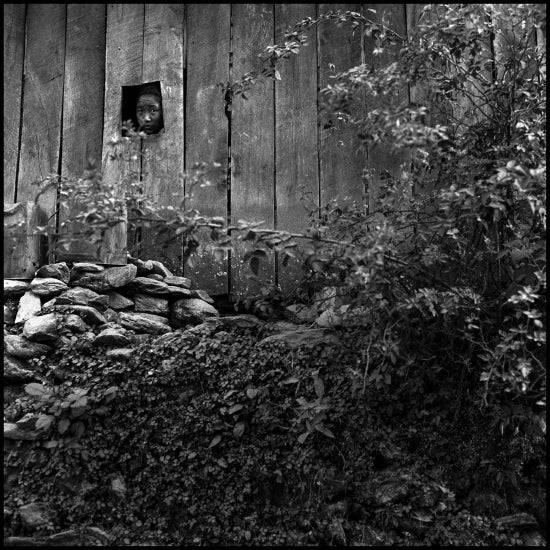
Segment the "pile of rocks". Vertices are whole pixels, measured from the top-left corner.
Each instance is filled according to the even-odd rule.
[[[146,336],[164,334],[176,329],[203,322],[206,318],[219,316],[212,299],[204,290],[191,290],[191,282],[188,278],[175,276],[160,262],[130,258],[128,265],[117,267],[106,267],[90,263],[74,263],[70,268],[65,262],[46,265],[40,268],[32,281],[4,280],[4,324],[22,326],[22,334],[5,334],[5,349],[10,367],[4,377],[11,372],[17,378],[22,377],[20,360],[26,360],[51,353],[63,340],[59,330],[64,327],[81,336],[80,341],[95,346],[109,346],[108,354],[124,360],[130,356],[132,343],[138,343]]]

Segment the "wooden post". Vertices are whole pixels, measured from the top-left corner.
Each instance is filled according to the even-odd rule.
[[[280,63],[279,70],[282,80],[275,85],[276,131],[276,156],[275,189],[276,195],[277,229],[300,233],[308,227],[308,211],[317,211],[319,178],[318,161],[317,84],[317,63],[316,28],[309,30],[308,45],[302,48],[299,53]],[[316,14],[315,4],[275,4],[276,44],[284,44],[284,32],[291,26],[308,17],[315,18]],[[299,260],[291,259],[285,267],[279,257],[278,266],[278,281],[282,291],[286,295],[293,292],[302,275]]]
[[[105,6],[100,4],[68,4],[67,9],[67,27],[63,119],[63,136],[62,175],[74,180],[81,177],[89,159],[101,166],[103,122],[103,96],[105,77]],[[58,260],[99,261],[94,247],[85,239],[71,241],[66,252],[57,253]],[[62,230],[61,223],[78,213],[80,205],[73,205],[73,211],[66,211],[61,206],[59,213],[60,233],[65,234],[70,232],[72,238],[77,239],[77,232],[83,230],[74,223]]]
[[[42,265],[46,264],[47,237],[34,234],[36,226],[46,224],[47,216],[45,212],[31,201],[4,204],[4,278],[33,278],[35,271]]]
[[[33,201],[38,189],[32,182],[41,181],[51,174],[59,174],[60,134],[62,113],[65,45],[66,4],[28,4],[25,58],[25,79],[23,105],[23,118],[17,194],[18,202]],[[39,205],[49,218],[54,218],[56,205],[56,190],[52,187],[39,198]]]
[[[183,174],[184,166],[184,126],[183,89],[184,57],[183,53],[184,41],[184,4],[145,4],[145,13],[143,64],[142,82],[160,81],[161,85],[164,120],[164,131],[149,136],[142,141],[142,176],[144,193],[153,199],[158,206],[178,208],[184,196]],[[162,261],[174,274],[181,275],[183,271],[182,254],[182,237],[165,236],[171,242],[159,241],[158,226],[146,225],[142,228],[141,243],[144,258]],[[172,217],[168,211],[162,211],[163,216]]]
[[[220,176],[227,174],[228,163],[228,120],[225,114],[223,95],[217,83],[229,81],[230,23],[231,8],[229,4],[188,4],[187,13],[187,49],[186,133],[185,166],[188,171],[196,162],[216,162],[221,165]],[[211,294],[228,294],[228,260],[216,257],[208,230],[199,233],[200,249],[192,260],[194,264],[184,267],[185,274]],[[223,185],[207,187],[195,187],[188,201],[189,207],[195,208],[203,215],[227,217],[227,191]],[[190,194],[190,189],[186,188],[186,194]],[[222,183],[220,179],[213,183]]]
[[[108,144],[111,140],[119,138],[121,134],[121,98],[122,86],[135,86],[141,84],[142,71],[144,8],[144,4],[110,4],[107,8],[107,23],[104,118],[102,165],[104,181],[118,187],[118,197],[124,196],[124,189],[129,180],[140,177],[140,145],[135,144],[131,147],[123,143],[113,148]],[[125,264],[127,260],[126,256],[127,244],[127,222],[121,222],[108,231],[105,240],[105,250],[102,258],[104,263],[115,264]],[[117,158],[118,155],[127,153],[128,158]]]
[[[233,225],[240,219],[265,222],[263,227],[272,228],[274,224],[274,122],[273,81],[259,81],[250,92],[248,101],[239,97],[234,100],[232,108],[231,145],[231,219]],[[233,75],[237,78],[252,70],[259,68],[260,64],[257,55],[266,45],[273,42],[274,35],[273,18],[273,4],[234,4],[232,17],[233,31]],[[251,245],[235,237],[233,241],[234,249],[231,259],[231,294],[236,298],[256,291],[261,286],[274,281],[274,254],[269,252],[268,257],[261,260],[258,274],[261,284],[247,278],[252,275],[249,264],[242,259]]]
[[[17,169],[17,162],[19,149],[21,108],[25,38],[25,4],[4,4],[4,11],[4,104],[4,203],[13,203],[16,195]]]

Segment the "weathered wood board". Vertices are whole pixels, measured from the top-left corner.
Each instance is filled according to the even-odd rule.
[[[4,38],[3,42],[4,48],[4,119],[4,203],[13,203],[16,198],[17,166],[19,149],[20,127],[25,39],[25,12],[26,8],[24,4],[5,4],[3,8],[4,12]]]
[[[349,204],[354,201],[359,205],[364,204],[365,199],[363,171],[366,166],[366,155],[355,135],[354,128],[334,120],[331,128],[320,127],[320,204],[323,208],[333,199],[338,199],[341,204]],[[330,76],[351,68],[361,63],[361,51],[360,34],[357,30],[352,36],[351,24],[344,24],[339,27],[332,23],[321,23],[318,30],[319,84],[321,89],[331,83]],[[319,4],[319,13],[335,10],[361,12],[361,4]]]
[[[273,80],[258,82],[250,93],[248,101],[238,97],[233,103],[231,131],[231,217],[233,225],[241,219],[249,221],[263,221],[265,227],[272,228],[274,224],[274,103]],[[272,43],[274,37],[273,4],[233,4],[232,9],[233,41],[233,76],[237,78],[261,66],[257,54],[268,44]],[[231,259],[231,293],[235,298],[254,291],[274,280],[274,255],[270,250],[265,258],[261,259],[258,274],[261,283],[247,278],[252,272],[249,267],[249,262],[244,262],[244,255],[251,245],[236,238]]]
[[[52,173],[57,174],[59,169],[60,137],[62,114],[65,44],[66,4],[29,4],[27,14],[27,32],[25,56],[25,71],[21,146],[18,179],[17,202],[33,201],[38,189],[33,182],[42,180]],[[52,187],[40,197],[40,205],[48,216],[55,216],[56,190]]]
[[[129,178],[135,180],[140,177],[140,147],[137,143],[130,147],[124,143],[111,148],[108,142],[121,136],[121,100],[122,86],[136,86],[142,83],[144,4],[109,4],[107,8],[107,22],[104,118],[102,164],[104,182],[118,186],[118,196],[123,196],[124,188]],[[105,248],[102,259],[104,263],[115,264],[126,264],[127,230],[127,222],[122,222],[109,229],[105,237]],[[128,153],[129,157],[119,158],[120,154]],[[122,216],[128,216],[126,212]]]
[[[317,53],[315,28],[309,34],[308,45],[302,48],[299,53],[282,62],[278,68],[282,79],[275,84],[276,154],[275,189],[276,219],[277,229],[301,234],[307,228],[309,211],[317,211],[319,203],[318,134],[317,109]],[[287,29],[307,17],[316,18],[316,8],[314,4],[275,4],[276,44],[285,44],[284,34]],[[285,267],[279,257],[278,262],[278,282],[285,296],[294,291],[302,275],[299,259],[291,259]]]
[[[220,169],[213,186],[186,188],[186,194],[190,195],[187,204],[204,215],[227,217],[227,191],[223,185],[216,185],[225,180],[228,166],[228,120],[225,114],[223,94],[217,83],[229,81],[230,23],[231,6],[227,4],[189,4],[187,8],[187,41],[186,54],[187,62],[186,117],[186,131],[185,166],[187,171],[197,162],[220,163]],[[185,275],[193,281],[200,281],[200,286],[212,294],[228,294],[228,259],[220,259],[215,255],[209,230],[202,230],[199,235],[200,249],[193,259],[193,264],[184,266]]]
[[[164,207],[171,206],[177,208],[184,196],[184,183],[183,179],[184,163],[184,79],[184,4],[146,4],[145,8],[142,82],[160,81],[161,87],[164,122],[164,129],[158,134],[147,136],[142,143],[142,177],[144,194],[152,198],[158,206]],[[174,274],[181,275],[183,271],[183,246],[182,237],[174,237],[172,232],[159,242],[158,227],[153,224],[143,226],[141,230],[141,254],[146,258],[162,261]],[[162,216],[170,218],[174,215],[166,211],[161,211]]]
[[[15,203],[4,203],[4,278],[33,278],[36,270],[47,261],[46,257],[47,247],[47,237],[33,234],[36,226],[45,224],[47,216],[42,209],[31,201]]]
[[[105,20],[106,6],[101,4],[67,4],[67,29],[65,63],[62,145],[62,176],[72,179],[80,178],[87,167],[89,160],[101,166],[103,123],[103,94],[91,92],[95,89],[103,89],[105,80]],[[58,260],[78,260],[82,261],[96,259],[94,249],[88,241],[81,239],[70,241],[67,252],[58,254]],[[61,225],[64,221],[80,212],[77,204],[72,211],[67,211],[61,206],[59,210],[60,233],[69,233],[75,238],[82,229],[73,224],[63,229]]]

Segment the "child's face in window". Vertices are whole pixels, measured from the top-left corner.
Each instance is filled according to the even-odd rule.
[[[138,99],[136,109],[136,114],[139,126],[139,130],[143,131],[147,134],[151,134],[158,133],[162,126],[162,108],[158,98],[152,94],[143,94]]]

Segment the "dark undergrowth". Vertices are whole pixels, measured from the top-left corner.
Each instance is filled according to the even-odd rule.
[[[10,508],[36,501],[52,503],[57,517],[49,530],[55,532],[76,526],[97,525],[114,536],[114,544],[222,545],[343,544],[461,544],[484,545],[522,543],[521,533],[496,527],[497,518],[522,511],[535,512],[544,501],[545,441],[521,419],[502,433],[489,412],[476,406],[475,389],[460,383],[460,372],[447,371],[437,357],[430,363],[413,365],[404,370],[397,360],[391,371],[391,382],[377,388],[360,366],[363,330],[337,330],[341,345],[327,343],[291,350],[283,344],[258,344],[270,331],[268,323],[264,328],[196,335],[176,333],[154,344],[144,343],[127,364],[110,360],[99,350],[84,352],[66,346],[49,359],[36,361],[45,383],[62,403],[66,396],[86,388],[89,399],[84,413],[50,425],[47,442],[19,442],[5,457],[5,471],[18,470],[4,501]],[[47,405],[31,395],[14,400],[7,412],[16,416],[34,407],[45,413]],[[15,517],[5,527],[5,536],[23,534]]]

